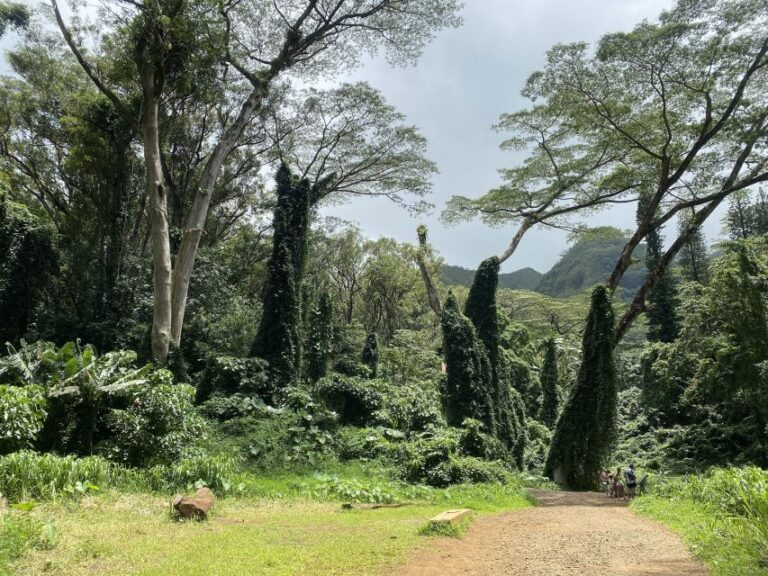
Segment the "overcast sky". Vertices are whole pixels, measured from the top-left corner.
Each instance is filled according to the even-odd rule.
[[[595,41],[608,32],[628,30],[644,19],[654,19],[662,10],[672,6],[674,0],[465,0],[464,25],[457,29],[442,32],[427,48],[417,67],[408,69],[391,68],[382,58],[368,62],[353,74],[351,80],[366,80],[382,92],[387,100],[407,116],[409,123],[415,124],[429,140],[428,156],[437,163],[440,173],[434,177],[434,191],[430,200],[436,207],[432,214],[413,219],[403,209],[378,199],[358,199],[347,205],[330,208],[325,213],[358,223],[366,235],[371,237],[390,236],[402,241],[415,241],[415,227],[422,222],[429,226],[431,242],[448,263],[474,268],[484,258],[502,251],[514,232],[510,229],[491,229],[479,222],[448,228],[440,222],[439,215],[447,199],[453,195],[478,196],[499,184],[497,170],[520,161],[520,157],[497,149],[503,137],[490,129],[501,113],[515,111],[527,105],[519,92],[529,74],[543,66],[546,51],[557,42]],[[539,230],[528,233],[516,254],[503,266],[505,272],[528,266],[544,272],[552,266],[566,246],[565,233],[549,230]],[[589,224],[628,227],[634,224],[634,207],[624,206],[591,218]],[[720,220],[713,215],[706,230],[711,240],[719,235]],[[7,45],[13,38],[7,38],[0,45]]]

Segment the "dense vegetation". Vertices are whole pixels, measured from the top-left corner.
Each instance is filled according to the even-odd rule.
[[[320,216],[319,209],[358,195],[383,196],[419,212],[436,166],[425,157],[425,139],[367,83],[328,85],[328,74],[381,47],[394,62],[411,63],[435,32],[459,24],[454,0],[372,0],[359,12],[349,2],[293,4],[224,2],[214,11],[204,2],[118,0],[97,35],[77,17],[70,28],[54,0],[50,14],[0,1],[0,34],[30,26],[7,56],[14,75],[0,78],[0,101],[8,119],[0,137],[0,434],[0,495],[14,507],[0,518],[0,574],[27,552],[56,545],[56,526],[32,512],[39,501],[61,514],[57,502],[108,492],[137,500],[206,484],[223,497],[388,503],[409,501],[428,510],[437,503],[472,503],[483,509],[526,505],[523,484],[595,489],[601,468],[631,461],[652,474],[653,496],[635,507],[659,518],[678,505],[681,516],[710,517],[725,527],[707,549],[733,545],[750,570],[768,559],[765,468],[768,464],[768,205],[760,183],[768,181],[767,16],[755,0],[680,2],[673,9],[625,34],[608,34],[591,50],[585,44],[557,45],[523,89],[532,106],[501,117],[498,129],[512,134],[502,148],[526,151],[526,161],[501,173],[504,184],[477,199],[452,198],[444,215],[449,222],[477,216],[492,225],[513,225],[517,232],[500,256],[479,255],[476,272],[445,265],[420,226],[418,246],[388,238],[368,239],[356,227]],[[570,246],[550,271],[499,272],[530,228],[541,225],[573,228]],[[614,202],[638,205],[633,229],[574,227],[573,220]],[[730,205],[723,222],[729,240],[708,246],[701,227],[726,199]],[[697,543],[703,530],[697,522],[683,530]]]

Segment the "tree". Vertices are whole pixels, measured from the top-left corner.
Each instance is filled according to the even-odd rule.
[[[599,472],[605,464],[614,440],[617,426],[617,376],[614,358],[614,315],[609,290],[604,286],[598,286],[593,290],[590,310],[582,343],[582,361],[575,384],[556,426],[545,464],[545,475],[556,481],[577,489],[589,489],[596,486]]]
[[[709,265],[709,257],[705,239],[700,226],[693,225],[689,222],[695,217],[695,213],[690,214],[684,213],[681,216],[679,226],[683,234],[688,227],[692,228],[680,251],[679,257],[681,266],[682,275],[686,280],[706,284],[709,277],[708,269]]]
[[[768,233],[768,198],[765,191],[761,188],[754,202],[750,201],[748,190],[735,194],[731,197],[728,211],[725,218],[726,230],[732,240],[745,239],[754,236]]]
[[[491,367],[484,346],[479,338],[471,321],[463,315],[453,294],[449,294],[444,306],[442,319],[443,339],[443,349],[446,367],[446,378],[443,399],[447,423],[451,426],[459,427],[467,417],[482,421],[488,433],[495,434],[497,430],[493,393],[490,375]]]
[[[499,320],[496,301],[500,263],[498,257],[491,257],[480,264],[474,278],[465,306],[465,314],[473,324],[487,356],[490,368],[488,385],[491,391],[498,437],[512,453],[518,467],[522,469],[524,465],[525,437],[525,415],[524,402],[518,388],[524,388],[523,384],[515,381],[515,372],[501,353]]]
[[[0,1],[0,39],[4,35],[8,28],[19,29],[28,25],[29,19],[29,13],[26,7],[22,4],[16,2]]]
[[[658,281],[650,293],[646,315],[648,319],[648,326],[647,337],[649,341],[671,342],[675,339],[677,334],[676,305],[674,279],[666,272]],[[645,264],[649,274],[653,273],[659,265],[663,250],[663,239],[660,228],[650,231],[646,237],[646,253]],[[648,194],[643,194],[639,197],[637,212],[637,221],[641,223],[644,218],[648,200]]]
[[[334,316],[333,302],[328,290],[322,290],[318,299],[310,314],[308,330],[307,374],[311,382],[315,382],[326,375],[333,354]]]
[[[362,354],[362,363],[370,368],[371,378],[376,378],[378,374],[378,362],[379,356],[378,343],[378,339],[375,332],[370,332],[367,337],[365,345]]]
[[[306,259],[312,197],[322,188],[322,183],[311,185],[307,179],[295,180],[286,165],[282,164],[276,175],[277,205],[274,212],[273,225],[273,251],[268,266],[267,278],[264,291],[262,316],[259,328],[251,350],[251,355],[261,357],[269,363],[275,389],[280,391],[296,379],[301,363],[301,287]]]
[[[141,127],[147,177],[154,270],[154,313],[152,335],[153,354],[163,364],[171,341],[180,341],[190,279],[216,185],[231,154],[238,148],[255,115],[261,112],[277,79],[291,69],[307,78],[358,64],[362,51],[373,52],[384,44],[392,61],[407,63],[414,61],[437,30],[458,24],[456,0],[433,0],[427,3],[410,0],[369,0],[352,3],[341,0],[329,3],[308,0],[279,7],[275,2],[222,2],[212,11],[206,3],[165,0],[145,4],[124,0],[111,7],[114,18],[114,33],[102,35],[101,51],[108,53],[113,46],[128,45],[133,49],[133,61],[119,69],[136,71],[132,79],[123,84],[139,86],[140,117],[124,89],[94,66],[84,49],[80,47],[62,18],[56,0],[51,0],[61,33],[87,76],[125,118]],[[190,181],[194,192],[183,220],[182,235],[176,255],[172,260],[168,211],[168,183],[164,164],[162,120],[165,104],[177,97],[192,97],[198,92],[215,103],[232,101],[225,116],[214,114],[215,106],[208,106],[212,117],[224,120],[211,137],[198,139],[204,160]],[[205,131],[210,123],[201,123]]]
[[[425,158],[426,140],[415,127],[402,124],[406,118],[386,102],[380,93],[366,83],[358,82],[324,90],[310,88],[294,94],[288,93],[279,103],[266,111],[265,132],[274,146],[275,153],[300,177],[318,181],[331,174],[335,176],[318,201],[338,202],[345,198],[360,196],[381,196],[416,211],[430,207],[423,199],[431,190],[430,178],[436,171],[436,165]]]
[[[540,379],[543,398],[539,418],[548,428],[552,429],[555,425],[557,421],[559,413],[559,388],[556,349],[556,343],[554,338],[549,338],[544,341],[544,359],[540,375]]]
[[[58,257],[55,247],[53,231],[46,224],[31,214],[25,207],[9,201],[4,194],[0,194],[0,316],[3,320],[0,324],[0,343],[11,342],[16,343],[27,335],[42,293],[45,289],[51,276],[58,270]]]

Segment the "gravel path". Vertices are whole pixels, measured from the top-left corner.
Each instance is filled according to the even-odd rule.
[[[674,576],[705,576],[709,573],[701,564],[693,559],[679,538],[660,524],[637,516],[623,502],[609,499],[600,494],[588,493],[531,491],[539,503],[539,507],[476,519],[463,539],[435,539],[434,544],[411,555],[405,564],[394,571],[393,576]]]

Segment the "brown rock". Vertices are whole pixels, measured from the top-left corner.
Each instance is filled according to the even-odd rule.
[[[211,490],[206,487],[198,489],[194,497],[184,496],[178,494],[173,497],[172,502],[173,508],[178,512],[180,517],[184,519],[196,518],[198,520],[205,520],[209,511],[212,507],[215,499]]]

